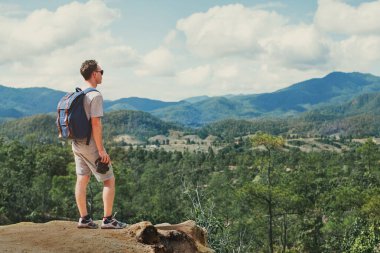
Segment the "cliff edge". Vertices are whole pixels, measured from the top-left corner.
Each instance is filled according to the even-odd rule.
[[[192,221],[188,221],[178,224],[164,224],[154,225],[146,221],[131,225],[124,229],[117,230],[97,229],[80,229],[76,228],[76,222],[66,221],[52,221],[47,223],[36,223],[24,222],[16,224],[4,226],[0,226],[0,252],[26,252],[30,253],[61,252],[76,252],[80,253],[93,252],[97,252],[101,253],[110,252],[145,253],[214,253],[213,250],[207,247],[207,235],[206,231],[198,226]]]

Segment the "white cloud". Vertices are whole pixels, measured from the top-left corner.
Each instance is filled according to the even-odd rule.
[[[96,59],[101,64],[114,68],[123,68],[136,65],[139,59],[138,52],[113,36],[109,31],[110,24],[119,18],[119,11],[109,8],[103,1],[91,0],[86,3],[73,2],[62,6],[54,11],[43,9],[36,10],[22,18],[11,18],[0,15],[0,59],[0,69],[4,70],[0,82],[4,84],[16,86],[49,86],[58,89],[68,90],[76,83],[83,81],[79,72],[80,64],[87,59]]]
[[[284,27],[279,33],[263,41],[263,47],[267,49],[268,55],[272,62],[275,61],[281,62],[290,68],[297,68],[302,69],[312,67],[316,67],[320,68],[328,62],[330,51],[330,43],[329,39],[315,29],[314,25],[302,25],[290,26]]]
[[[380,61],[380,40],[377,17],[374,13],[380,13],[377,9],[380,1],[365,3],[355,7],[336,0],[327,1],[321,0],[313,22],[305,23],[291,24],[286,17],[275,12],[261,9],[257,6],[249,8],[239,4],[214,7],[205,12],[193,14],[177,22],[177,32],[169,33],[165,42],[167,46],[175,40],[183,39],[188,55],[179,50],[181,59],[185,59],[183,66],[190,66],[176,74],[176,83],[189,87],[186,93],[196,95],[221,95],[231,93],[253,93],[270,92],[280,89],[293,83],[315,77],[319,77],[336,70],[379,73]],[[340,33],[346,36],[336,36]],[[366,19],[369,23],[366,27]]]
[[[188,49],[199,57],[219,57],[234,54],[241,54],[246,55],[257,54],[263,50],[258,43],[259,39],[273,33],[280,27],[286,23],[286,19],[274,12],[270,12],[259,10],[250,9],[238,4],[219,7],[219,6],[211,8],[205,13],[196,13],[185,19],[179,20],[177,24],[177,29],[185,33]]]
[[[223,64],[214,70],[214,74],[215,78],[219,79],[230,80],[230,81],[237,78],[239,73],[239,70],[237,65],[235,64]]]
[[[330,65],[342,71],[357,71],[379,73],[380,61],[380,0],[362,3],[356,7],[348,4],[340,0],[319,0],[317,10],[314,19],[315,27],[330,37]]]
[[[194,68],[190,68],[177,73],[177,80],[179,84],[187,86],[197,86],[206,84],[209,78],[211,73],[211,69],[209,65],[202,65],[204,66],[199,66]]]
[[[196,13],[177,22],[177,30],[185,35],[187,49],[192,53],[192,60],[202,62],[207,61],[209,67],[208,80],[203,82],[210,94],[220,94],[220,92],[243,93],[269,92],[302,80],[317,76],[321,76],[335,70],[372,72],[379,73],[380,61],[380,0],[361,4],[357,8],[338,0],[319,0],[313,23],[306,23],[290,24],[285,16],[265,10],[258,10],[259,5],[251,8],[238,4],[211,8],[207,12]],[[342,33],[346,36],[336,36]]]
[[[118,68],[132,66],[136,65],[138,61],[139,57],[138,52],[134,49],[128,46],[121,43],[110,43],[111,46],[108,47],[103,49],[100,53],[99,59],[103,60],[108,62],[111,67]]]
[[[171,30],[167,35],[164,40],[164,44],[169,45],[174,42],[177,38],[177,31],[175,30]]]
[[[160,76],[171,75],[173,72],[173,68],[174,58],[171,52],[167,48],[163,47],[158,47],[160,48],[155,49],[144,56],[142,60],[141,65],[136,69],[135,73],[140,76]]]
[[[24,19],[17,19],[2,17],[0,26],[2,41],[7,40],[0,50],[0,63],[4,63],[31,58],[48,53],[63,47],[69,46],[82,39],[91,36],[95,36],[102,32],[108,24],[118,17],[118,12],[107,7],[102,1],[93,0],[83,4],[75,2],[60,7],[54,12],[44,9],[35,10]]]
[[[302,70],[294,68],[292,69],[285,66],[280,62],[278,63],[262,61],[255,61],[244,58],[232,60],[227,59],[208,65],[209,70],[207,77],[199,84],[195,84],[189,83],[189,87],[193,88],[193,94],[200,95],[203,93],[196,93],[195,90],[202,90],[205,95],[218,96],[228,94],[251,94],[275,91],[296,82],[311,78],[320,76],[324,74],[323,72],[316,68],[302,69]],[[190,72],[187,78],[191,80],[191,77],[196,75]]]
[[[82,79],[79,73],[80,64],[86,59],[96,59],[105,70],[104,83],[104,93],[110,98],[135,96],[174,100],[197,95],[222,95],[229,94],[270,92],[309,78],[322,76],[333,70],[370,72],[374,74],[380,74],[380,6],[380,0],[363,3],[355,7],[348,4],[341,0],[320,0],[312,22],[304,23],[292,23],[288,17],[271,10],[282,8],[283,2],[277,2],[273,5],[256,5],[249,7],[238,4],[211,7],[208,11],[193,14],[178,20],[175,27],[168,27],[168,34],[161,38],[152,38],[163,43],[155,49],[148,49],[144,56],[118,38],[124,33],[111,33],[112,29],[124,25],[116,22],[123,22],[122,11],[116,10],[107,5],[109,1],[91,0],[85,3],[73,2],[62,6],[55,10],[40,9],[27,13],[18,6],[7,6],[0,4],[0,79],[0,83],[17,87],[24,86],[46,86],[64,90],[70,89]]]
[[[329,67],[331,40],[322,33],[312,24],[288,24],[287,18],[273,12],[249,8],[238,4],[212,8],[204,13],[196,13],[185,19],[178,21],[177,26],[178,31],[185,33],[187,46],[192,55],[188,57],[193,61],[207,62],[207,68],[203,67],[191,68],[176,74],[180,83],[198,87],[201,82],[207,94],[220,95],[227,93],[256,93],[273,91],[291,83],[297,81],[312,77],[311,73],[320,74]]]
[[[363,3],[356,7],[351,6],[339,0],[318,0],[318,8],[315,15],[315,23],[321,30],[334,33],[351,35],[358,34],[380,34],[380,0]]]
[[[341,70],[346,71],[360,71],[367,72],[378,71],[380,59],[380,35],[372,35],[370,36],[353,36],[349,38],[335,43],[333,49],[333,58],[336,64]]]
[[[226,57],[243,57],[258,61],[280,62],[291,68],[298,68],[302,69],[317,65],[324,65],[328,59],[329,55],[329,40],[321,33],[312,24],[308,25],[303,24],[293,25],[288,24],[286,18],[274,12],[247,8],[239,4],[212,8],[205,13],[196,13],[185,19],[180,20],[177,24],[177,29],[185,34],[188,49],[198,57],[202,57],[210,59],[214,59]]]
[[[125,72],[125,67],[131,66],[136,64],[137,60],[136,52],[127,46],[120,45],[114,40],[110,34],[102,33],[100,37],[95,38],[91,37],[85,38],[69,46],[60,48],[43,55],[37,55],[27,60],[13,62],[4,66],[8,68],[8,72],[2,75],[1,80],[3,84],[10,84],[14,86],[48,86],[56,89],[65,90],[70,90],[73,86],[84,82],[79,72],[80,66],[83,61],[87,59],[96,59],[105,71],[105,81],[109,80],[111,67],[116,71],[120,70],[120,73]],[[120,80],[112,84],[116,85],[120,84]]]

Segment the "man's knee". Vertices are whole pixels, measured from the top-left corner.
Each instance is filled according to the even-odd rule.
[[[113,177],[109,179],[108,179],[104,181],[103,180],[104,187],[115,187],[115,178]]]
[[[90,179],[90,176],[88,175],[77,175],[77,185],[86,186],[87,186],[88,183]]]

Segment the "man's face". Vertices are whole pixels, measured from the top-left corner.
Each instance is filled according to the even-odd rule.
[[[94,73],[95,73],[95,79],[97,84],[101,84],[102,82],[102,77],[103,71],[100,65],[99,66],[98,64],[97,69]]]

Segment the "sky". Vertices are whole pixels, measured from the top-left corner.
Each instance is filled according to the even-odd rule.
[[[140,97],[170,101],[177,101],[196,96],[216,96],[272,92],[308,79],[322,77],[333,71],[358,72],[380,75],[380,1],[350,0],[284,0],[280,1],[248,0],[235,1],[223,0],[90,0],[86,1],[0,0],[0,84],[14,88],[35,87],[46,87],[67,92],[84,83],[79,71],[82,61],[95,58],[104,70],[103,83],[97,86],[107,100],[129,97]]]

